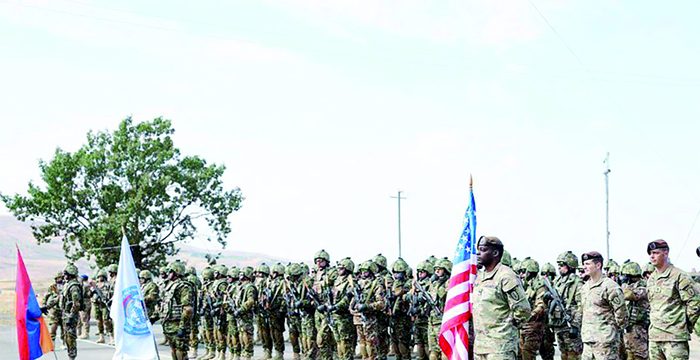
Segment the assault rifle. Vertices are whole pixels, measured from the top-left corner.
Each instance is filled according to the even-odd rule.
[[[553,287],[550,282],[548,278],[543,277],[543,282],[548,292],[551,297],[550,303],[548,307],[548,316],[550,321],[550,325],[554,327],[561,327],[563,324],[567,327],[571,328],[571,316],[567,310],[564,302],[561,298],[558,292]],[[551,316],[557,311],[562,316],[556,317]],[[554,320],[557,322],[553,322],[554,317],[561,320]]]
[[[312,288],[314,287],[308,287],[307,290],[307,295],[317,308],[321,306],[322,305],[327,306],[320,299],[317,292]],[[330,311],[326,311],[324,312],[327,322],[327,323],[331,328],[332,330],[335,326],[335,323],[333,318],[331,315]]]
[[[352,286],[352,290],[353,296],[355,300],[354,305],[354,310],[359,312],[363,324],[366,323],[367,319],[366,314],[357,310],[358,305],[364,303],[364,294],[360,291],[359,286]]]
[[[91,281],[89,284],[90,288],[95,295],[97,295],[97,297],[98,301],[107,306],[108,308],[111,307],[111,303],[112,303],[111,299],[107,299],[102,292],[99,287],[97,287],[95,283]]]
[[[291,286],[285,279],[284,283],[285,287],[285,291],[283,296],[286,303],[288,311],[287,312],[288,316],[296,316],[300,315],[300,310],[295,306],[298,301],[298,297],[295,290],[293,286]]]
[[[438,306],[436,302],[432,297],[423,287],[418,281],[414,281],[414,286],[420,293],[420,295],[436,313],[440,318],[443,314],[443,310]]]

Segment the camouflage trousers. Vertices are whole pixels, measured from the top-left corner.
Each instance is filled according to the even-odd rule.
[[[189,339],[190,329],[186,327],[181,329],[180,325],[180,319],[176,320],[169,320],[163,322],[163,329],[166,340],[167,339],[170,346],[173,359],[179,358],[180,352],[184,352],[186,354],[189,349]],[[184,336],[178,338],[177,334],[180,329]]]
[[[84,311],[80,311],[78,330],[78,334],[82,336],[88,337],[89,335],[90,324],[91,314],[91,308],[93,308],[88,301]]]
[[[414,329],[413,340],[418,349],[416,358],[419,360],[428,360],[428,328],[429,326],[426,319],[417,319],[414,324]]]
[[[93,306],[95,310],[95,317],[97,324],[98,334],[103,335],[110,334],[110,336],[113,332],[111,319],[109,315],[109,308],[105,305],[101,303],[94,303]]]
[[[192,320],[192,328],[190,334],[189,341],[189,345],[190,349],[194,349],[197,350],[199,345],[200,340],[199,339],[199,330],[200,316],[196,315],[195,314]]]
[[[623,336],[623,337],[627,360],[645,360],[649,358],[648,349],[649,344],[647,327],[641,323],[627,328]]]
[[[227,332],[226,339],[227,345],[229,352],[235,356],[241,356],[241,346],[239,338],[239,332],[237,320],[231,315],[227,315],[226,319],[227,327]]]
[[[355,324],[356,334],[356,342],[359,348],[359,352],[361,359],[365,360],[368,359],[368,356],[366,340],[364,333],[364,325],[361,323],[357,324]]]
[[[380,345],[382,333],[382,329],[380,327],[380,323],[376,316],[368,315],[365,318],[361,333],[358,338],[365,338],[365,348],[367,352],[367,359],[372,360],[382,360],[380,353]]]
[[[302,355],[304,360],[316,359],[318,350],[316,343],[316,336],[317,336],[315,324],[315,318],[314,314],[303,313],[301,317],[301,325],[300,342]]]
[[[214,329],[215,349],[220,352],[225,353],[227,346],[227,340],[228,328],[225,316],[217,318],[214,319]]]
[[[71,315],[64,315],[62,322],[62,337],[63,343],[66,347],[67,351],[67,354],[70,359],[74,359],[77,355],[77,330],[79,314],[73,314]]]
[[[214,323],[212,317],[207,315],[202,318],[201,322],[202,326],[203,338],[206,349],[210,352],[214,352],[216,347],[216,343],[214,337]]]
[[[619,360],[619,352],[620,346],[619,342],[614,342],[610,343],[583,343],[583,352],[581,356],[581,360]]]
[[[543,322],[539,321],[529,321],[524,323],[520,332],[520,356],[522,360],[536,360],[538,352],[544,338],[545,326]]]
[[[439,335],[441,324],[441,319],[437,320],[437,323],[434,318],[430,323],[428,330],[428,349],[429,359],[431,360],[446,359],[439,346]]]
[[[689,360],[689,345],[687,341],[680,341],[676,342],[668,341],[649,341],[649,358],[652,360]]]
[[[335,345],[332,330],[324,313],[316,312],[315,315],[316,339],[316,344],[318,348],[318,359],[323,360],[332,360],[335,349]]]
[[[55,341],[58,329],[61,328],[61,338],[63,333],[62,326],[62,321],[60,317],[54,317],[50,316],[49,318],[48,316],[48,325],[49,331],[52,341],[56,342]]]
[[[553,330],[549,326],[545,326],[543,340],[539,349],[540,357],[541,355],[542,360],[553,360],[555,353],[554,345],[555,341],[555,336]]]
[[[583,351],[583,344],[580,335],[574,339],[569,338],[569,328],[558,328],[553,330],[556,336],[558,345],[562,360],[579,360]]]
[[[270,334],[272,345],[276,353],[283,354],[285,349],[284,339],[285,323],[286,317],[284,313],[280,313],[279,311],[275,311],[270,314]]]
[[[242,315],[237,318],[237,324],[239,336],[241,347],[241,356],[245,358],[251,358],[254,353],[254,322],[252,314],[245,314],[247,315]]]
[[[411,358],[412,338],[412,329],[413,325],[409,316],[407,315],[400,316],[394,316],[390,324],[390,336],[392,345],[394,348],[394,352],[396,356],[396,360],[405,360]]]
[[[287,316],[287,326],[289,334],[289,340],[294,354],[301,354],[300,338],[301,330],[301,319],[299,315]]]
[[[378,351],[378,355],[379,359],[386,359],[389,352],[390,339],[389,334],[389,327],[390,321],[388,315],[382,312],[378,317],[380,338]]]
[[[354,351],[353,340],[356,336],[355,334],[356,330],[353,324],[352,317],[349,313],[344,314],[333,314],[334,323],[333,334],[337,347],[338,360],[352,360],[354,357]]]
[[[262,347],[264,351],[272,351],[272,340],[270,330],[270,318],[268,314],[263,315],[256,315],[257,321],[257,327],[259,338],[262,343]]]

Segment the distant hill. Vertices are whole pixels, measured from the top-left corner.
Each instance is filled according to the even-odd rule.
[[[16,266],[15,243],[19,246],[30,277],[33,282],[43,282],[50,279],[65,266],[66,260],[61,243],[57,241],[46,244],[38,245],[31,232],[30,226],[26,223],[21,222],[8,215],[0,215],[0,267],[0,282],[6,283],[10,280],[14,284]],[[209,250],[185,244],[176,258],[181,259],[201,270],[206,264],[205,254],[222,252],[218,262],[226,265],[247,266],[253,266],[263,262],[270,264],[281,262],[286,264],[288,260],[261,254],[236,251],[230,249],[222,250]],[[77,262],[80,272],[91,276],[94,272],[87,261],[82,260]]]

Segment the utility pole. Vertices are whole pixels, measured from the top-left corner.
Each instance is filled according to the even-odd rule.
[[[401,200],[406,198],[401,196],[402,192],[403,191],[398,191],[397,196],[391,196],[391,198],[393,198],[397,199],[398,205],[398,252],[400,258],[401,256],[401,247],[402,249],[401,240]]]
[[[611,171],[610,167],[609,158],[609,152],[608,152],[604,161],[605,167],[604,175],[605,179],[605,202],[606,210],[605,214],[606,218],[606,241],[607,259],[610,260],[610,241],[609,218],[609,175]]]

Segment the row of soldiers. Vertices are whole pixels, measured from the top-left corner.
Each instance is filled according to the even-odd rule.
[[[581,256],[583,272],[577,275],[578,257],[570,252],[562,253],[557,260],[559,277],[552,278],[551,270],[541,274],[537,262],[529,258],[515,264],[505,251],[502,243],[497,237],[480,237],[478,244],[478,262],[480,267],[473,293],[473,351],[476,359],[535,359],[538,354],[544,359],[552,359],[554,354],[552,343],[556,337],[562,359],[689,359],[689,340],[700,314],[700,287],[685,273],[671,264],[668,257],[669,247],[667,241],[659,240],[648,243],[647,250],[653,270],[645,271],[636,263],[627,261],[617,270],[612,263],[604,267],[602,255],[594,250]]]
[[[356,266],[349,257],[332,266],[328,252],[322,250],[315,254],[313,269],[302,263],[280,264],[241,268],[212,265],[202,271],[200,280],[195,269],[177,261],[161,269],[159,280],[147,269],[138,273],[150,322],[160,321],[174,359],[249,359],[253,356],[254,328],[263,349],[261,359],[281,359],[285,351],[284,333],[286,327],[294,359],[352,359],[357,349],[362,359],[384,359],[392,353],[399,359],[410,359],[414,348],[418,359],[438,360],[442,357],[438,339],[452,263],[448,260],[431,257],[418,264],[415,276],[410,266],[400,258],[389,266],[381,254]],[[586,297],[584,286],[590,282],[590,273],[572,252],[561,253],[557,259],[558,272],[551,264],[540,265],[533,259],[513,260],[496,238],[481,237],[480,248],[501,250],[499,264],[512,269],[515,281],[511,283],[502,279],[498,285],[516,299],[508,299],[507,321],[493,322],[481,329],[479,315],[491,315],[493,310],[479,302],[480,288],[475,287],[475,327],[472,339],[476,339],[476,354],[514,354],[520,359],[553,359],[556,341],[563,359],[581,359],[592,328],[607,328],[596,322],[587,325],[585,319],[596,318],[597,313],[582,315]],[[610,336],[618,340],[616,358],[647,359],[651,307],[645,280],[653,275],[656,266],[647,264],[643,270],[638,264],[628,261],[621,266],[609,261],[602,269],[607,280],[604,290],[607,294],[617,294],[617,285],[623,297],[608,295],[607,302],[618,302],[608,317],[625,319],[624,326],[616,323]],[[116,265],[96,273],[97,282],[83,282],[79,302],[92,304],[98,324],[98,342],[111,332],[108,311]],[[88,337],[90,310],[78,305],[82,312],[73,325],[59,320],[64,327],[64,344],[74,343],[75,336],[66,340],[65,334]],[[485,270],[477,276],[481,284],[494,280],[485,264],[480,264]],[[43,303],[49,312],[64,309],[49,299]],[[78,273],[69,264],[56,282],[65,281],[67,273]],[[516,341],[503,343],[511,331],[517,334]],[[683,282],[680,292],[692,290]],[[201,344],[206,353],[196,357]],[[479,252],[480,261],[489,252]],[[514,322],[514,329],[505,325]],[[82,317],[83,327],[77,325]],[[71,287],[63,284],[63,291]]]

